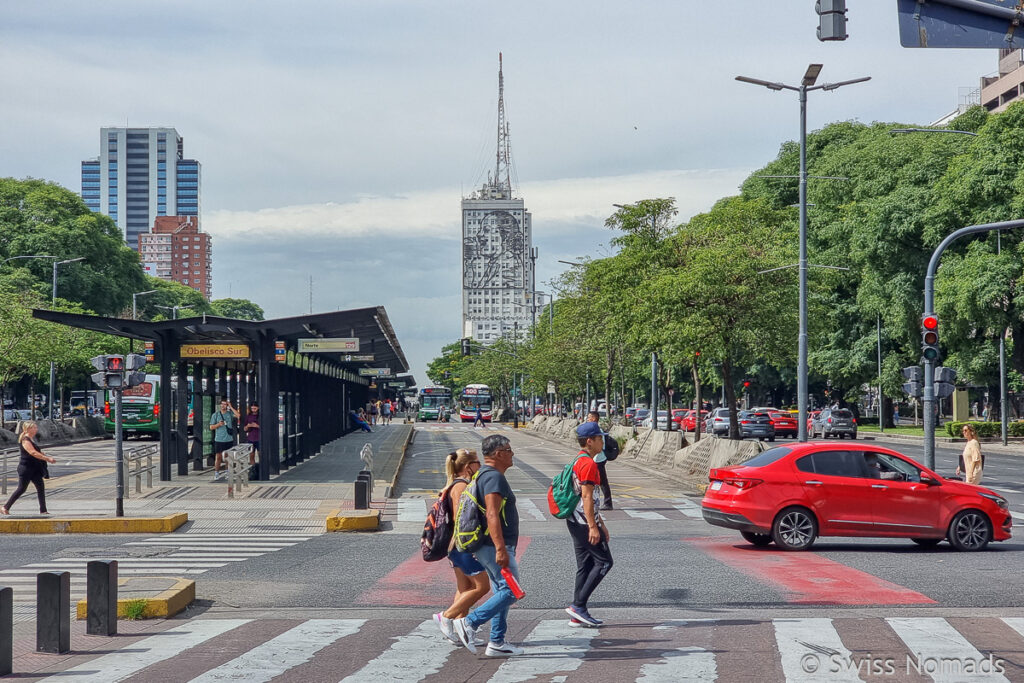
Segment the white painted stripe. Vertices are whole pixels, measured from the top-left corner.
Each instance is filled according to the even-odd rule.
[[[571,672],[579,668],[591,645],[591,639],[597,635],[599,629],[571,627],[568,619],[541,621],[526,638],[522,645],[525,651],[523,656],[506,660],[490,679],[490,683],[518,683],[553,674]]]
[[[196,552],[201,551],[213,551],[211,552],[223,551],[228,553],[233,552],[237,552],[241,549],[235,549],[198,545],[183,545],[179,546],[173,546],[174,549],[185,551],[192,551]],[[277,551],[284,548],[263,548],[261,554],[264,554]],[[253,549],[254,553],[257,549]]]
[[[1014,618],[1006,617],[1001,620],[1016,631],[1022,636],[1024,636],[1024,618]]]
[[[714,653],[710,652],[698,647],[682,647],[664,653],[658,662],[644,664],[641,668],[636,683],[695,683],[712,682],[717,680],[717,667]]]
[[[342,638],[357,633],[364,623],[365,619],[315,619],[306,621],[234,659],[193,679],[191,683],[216,683],[222,681],[242,681],[264,683],[311,659],[317,652]]]
[[[140,559],[118,560],[119,567],[137,568],[143,566],[223,566],[224,562],[219,562],[213,558],[203,560],[188,560]],[[57,560],[52,562],[28,564],[23,568],[63,568],[84,570],[88,567],[86,563],[75,560]]]
[[[94,659],[45,679],[49,683],[111,683],[122,680],[143,669],[180,654],[184,651],[247,623],[249,619],[197,619],[137,642],[126,648]]]
[[[242,548],[265,549],[277,549],[289,547],[295,545],[294,543],[272,542],[239,542],[191,540],[179,540],[169,541],[135,542],[131,542],[124,544],[130,546],[142,546],[157,547],[168,546],[172,547],[183,546],[195,546],[211,548],[238,549]]]
[[[696,518],[703,518],[701,507],[692,501],[687,499],[678,499],[673,506],[673,507],[689,517]]]
[[[418,521],[422,523],[426,519],[427,509],[427,503],[426,499],[398,499],[397,504],[398,512],[397,521],[404,522]]]
[[[162,557],[170,558],[187,558],[198,559],[207,558],[219,560],[238,561],[243,561],[255,557],[259,557],[267,553],[212,553],[208,554],[202,553],[171,553]]]
[[[1002,488],[992,487],[986,487],[999,492],[1013,494],[1020,493],[1020,490],[1014,490]]]
[[[1003,682],[1009,680],[997,672],[980,673],[977,665],[989,659],[975,648],[943,618],[935,617],[915,618],[886,618],[888,623],[909,649],[908,671],[917,673],[917,667],[936,682],[963,683],[974,681],[994,681]],[[966,673],[962,665],[973,660],[975,673]]]
[[[625,513],[632,518],[648,520],[666,520],[667,518],[656,512],[648,510],[642,510],[626,508],[622,508]]]
[[[344,679],[341,683],[390,682],[417,682],[441,670],[447,658],[457,647],[441,635],[436,624],[431,619],[422,623],[410,633],[395,638],[390,648],[366,664],[363,668]]]
[[[773,624],[783,670],[788,683],[797,683],[826,680],[830,681],[862,681],[856,673],[856,662],[851,659],[851,653],[843,644],[830,618],[806,618],[802,619],[773,619]],[[850,661],[850,670],[842,665]]]
[[[535,503],[531,499],[523,497],[524,498],[517,498],[517,505],[521,518],[524,513],[532,517],[536,520],[543,521],[546,519],[543,513]]]

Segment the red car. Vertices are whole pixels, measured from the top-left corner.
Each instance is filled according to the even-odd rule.
[[[675,424],[675,428],[682,430],[685,417],[687,414],[693,412],[686,409],[673,409],[671,412],[671,419]]]
[[[677,426],[683,431],[693,432],[696,428],[695,417],[696,411],[692,409],[679,409],[672,411],[673,415],[672,419],[676,422]],[[702,423],[707,417],[709,411],[701,410],[701,419]]]
[[[785,550],[808,550],[818,536],[874,537],[908,538],[921,546],[934,546],[946,539],[957,551],[982,550],[990,542],[1010,539],[1012,522],[1006,498],[989,489],[942,477],[897,452],[878,446],[835,446],[821,441],[772,448],[739,465],[710,470],[710,484],[702,502],[703,518],[713,525],[739,530],[746,541],[761,547],[773,543]]]
[[[797,418],[788,413],[773,411],[768,414],[775,429],[775,435],[780,437],[785,436],[790,436],[794,438],[798,437],[798,425]]]

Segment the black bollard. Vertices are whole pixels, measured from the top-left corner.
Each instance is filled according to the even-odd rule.
[[[189,456],[193,464],[193,471],[200,471],[204,469],[203,464],[203,459],[202,455],[203,449],[202,441],[201,437],[197,435],[192,441]]]
[[[10,675],[13,671],[13,589],[9,587],[0,587],[0,676]]]
[[[118,567],[117,560],[98,560],[87,562],[87,615],[86,634],[97,635],[109,636],[117,634]]]
[[[60,654],[70,652],[70,572],[45,572],[37,574],[37,611],[36,615],[37,629],[37,652]]]
[[[354,499],[355,509],[360,509],[362,510],[369,509],[370,495],[369,481],[361,475],[357,477],[354,486]]]

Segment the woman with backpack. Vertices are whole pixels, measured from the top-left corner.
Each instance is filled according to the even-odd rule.
[[[456,576],[457,590],[453,603],[447,610],[434,614],[433,618],[444,636],[457,645],[461,643],[453,628],[453,620],[466,616],[471,608],[490,591],[488,576],[484,568],[470,553],[459,551],[455,546],[454,536],[449,546],[448,557]],[[448,454],[445,463],[447,482],[442,494],[447,493],[447,498],[451,505],[450,518],[454,519],[459,499],[475,473],[481,468],[481,462],[476,451],[464,449],[459,449]]]

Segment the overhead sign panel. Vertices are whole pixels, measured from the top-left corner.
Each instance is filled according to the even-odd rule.
[[[375,358],[374,354],[347,354],[341,359],[345,362],[373,362]]]
[[[1016,7],[1004,0],[932,0],[924,4],[916,0],[898,0],[898,20],[901,46],[911,48],[970,48],[1011,49],[1024,48],[1024,26],[1016,25],[1019,20]]]
[[[192,343],[180,344],[180,355],[182,360],[197,359],[250,359],[250,348],[248,344],[230,344],[216,343],[212,344]]]
[[[360,348],[360,340],[356,338],[301,338],[297,340],[298,342],[298,353],[307,353],[328,352],[335,353],[340,352],[344,353],[353,352],[358,352]]]
[[[359,375],[365,377],[387,377],[391,376],[391,368],[361,368],[357,371]]]

